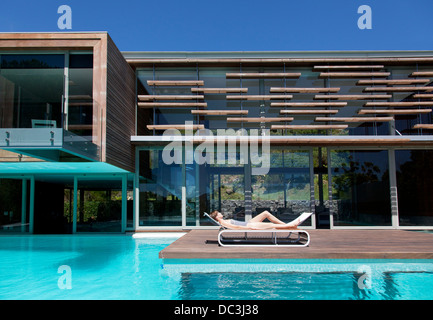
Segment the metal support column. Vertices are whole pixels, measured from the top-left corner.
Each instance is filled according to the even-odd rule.
[[[182,195],[181,202],[181,214],[182,228],[186,227],[186,205],[187,207],[186,198],[186,160],[185,162],[186,156],[186,150],[184,147],[182,150],[182,159],[184,159],[184,161],[182,161],[182,182],[181,197]]]
[[[315,196],[314,175],[314,163],[313,154],[313,150],[312,147],[309,151],[309,164],[310,184],[310,211],[313,212],[313,216],[312,214],[311,219],[312,225],[311,223],[312,228],[316,228],[315,207]]]
[[[121,219],[121,231],[123,234],[126,230],[127,218],[127,176],[125,173],[122,177],[122,200]]]
[[[395,149],[392,148],[388,150],[389,168],[389,176],[390,190],[391,212],[391,219],[392,227],[397,228],[398,228],[399,224],[398,200],[397,187],[396,169],[395,156]]]
[[[77,217],[78,199],[78,181],[77,176],[74,176],[74,184],[73,203],[73,220],[72,233],[75,234],[77,229]]]
[[[248,159],[246,164],[244,164],[244,177],[245,187],[244,191],[245,217],[245,221],[249,221],[252,217],[252,196],[251,175],[252,171],[251,166],[251,161],[250,156],[248,151]]]
[[[22,179],[22,197],[21,216],[21,232],[25,233],[26,225],[27,205],[27,179]]]
[[[137,230],[139,226],[139,218],[140,206],[139,207],[140,200],[140,188],[139,173],[140,165],[139,167],[140,155],[140,151],[136,146],[135,151],[135,163],[134,184],[134,222],[133,226],[134,230]]]
[[[30,194],[29,213],[29,233],[32,234],[33,234],[34,230],[34,209],[35,189],[35,180],[34,176],[31,176],[30,181]]]
[[[330,222],[330,228],[331,230],[334,226],[334,212],[333,207],[332,188],[332,171],[331,166],[332,168],[331,156],[331,152],[330,148],[327,148],[327,153],[328,173],[328,196],[329,206],[329,210],[330,218],[329,216]]]
[[[69,52],[65,52],[65,58],[64,79],[64,93],[63,108],[62,113],[63,111],[63,119],[64,123],[62,124],[62,128],[66,130],[68,130],[69,120]]]

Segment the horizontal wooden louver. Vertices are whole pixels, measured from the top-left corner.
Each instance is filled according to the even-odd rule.
[[[138,95],[138,99],[141,101],[164,100],[203,100],[205,96],[201,95]]]
[[[229,122],[251,122],[255,123],[268,122],[285,122],[292,121],[295,119],[292,117],[268,117],[270,118],[264,117],[258,117],[252,118],[254,117],[249,118],[245,117],[246,118],[239,118],[231,117],[226,119]]]
[[[394,118],[392,117],[316,117],[315,121],[322,121],[343,122],[388,122],[394,120]]]
[[[372,80],[359,80],[356,85],[401,85],[420,84],[426,84],[430,82],[432,80],[428,79],[401,79],[387,80],[376,79]]]
[[[147,84],[151,86],[202,86],[204,85],[204,81],[200,80],[149,80],[148,79]]]
[[[313,98],[315,99],[332,100],[364,100],[383,99],[388,99],[392,98],[392,95],[369,95],[365,94],[367,95],[317,95]]]
[[[150,130],[165,130],[172,129],[183,130],[190,129],[195,130],[204,129],[204,125],[194,125],[174,124],[169,124],[167,125],[147,125],[147,128]]]
[[[271,93],[285,93],[283,92],[290,93],[335,93],[340,91],[340,88],[297,88],[277,87],[271,87],[270,90]]]
[[[424,114],[432,112],[432,109],[397,109],[377,110],[370,110],[362,109],[357,112],[361,115],[366,114],[381,114],[402,115],[409,115],[420,114]]]
[[[246,115],[248,114],[248,110],[191,110],[191,113],[197,115]]]
[[[336,129],[344,129],[348,128],[348,125],[272,125],[271,128],[273,130],[283,129],[296,130],[310,130],[312,129],[317,130]]]
[[[318,71],[325,70],[366,70],[379,69],[383,69],[385,65],[332,65],[324,66],[326,65],[322,65],[320,66],[315,66],[314,65],[313,70],[320,70]]]
[[[293,78],[299,78],[301,75],[301,73],[226,73],[226,78],[229,79],[265,79],[267,78],[272,79]]]
[[[421,101],[423,102],[415,101],[408,101],[406,102],[368,102],[363,105],[366,107],[407,107],[414,106],[412,107],[425,106],[433,106],[433,101]]]
[[[248,88],[191,88],[191,91],[194,93],[205,93],[203,94],[210,93],[246,93],[248,92]]]
[[[427,87],[413,86],[411,87],[368,87],[363,90],[365,92],[407,92],[422,91],[426,91],[428,92],[433,91],[433,87]]]
[[[390,76],[390,72],[322,72],[319,77],[322,78],[352,78],[371,77],[386,77]]]
[[[272,102],[270,107],[343,107],[347,106],[348,102]]]
[[[226,96],[227,100],[256,100],[254,101],[261,100],[280,100],[291,99],[294,97],[291,95],[230,95]]]
[[[420,71],[416,72],[412,72],[410,76],[413,77],[433,77],[433,71]]]
[[[139,102],[138,105],[141,108],[183,108],[200,107],[207,108],[207,103],[191,102]]]
[[[304,115],[308,115],[327,114],[335,114],[339,112],[339,110],[280,110],[280,114],[290,114],[297,115],[295,114]]]

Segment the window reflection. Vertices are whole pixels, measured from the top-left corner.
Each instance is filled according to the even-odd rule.
[[[139,226],[181,226],[182,200],[182,169],[181,165],[168,165],[164,163],[162,156],[162,150],[146,150],[140,151],[140,162],[139,181],[140,199]]]
[[[283,221],[288,222],[294,219],[303,212],[311,211],[310,204],[310,186],[309,151],[300,151],[284,149],[273,149],[271,152],[271,167],[267,175],[252,175],[252,197],[254,214],[258,214],[265,210],[269,211]],[[308,225],[307,221],[304,225]]]
[[[1,55],[0,84],[0,106],[1,112],[0,126],[3,128],[27,128],[50,127],[62,127],[62,102],[64,91],[64,55]]]
[[[389,184],[388,151],[384,150],[380,151],[366,151],[362,150],[352,151],[340,151],[335,150],[331,151],[332,179],[332,194],[333,202],[331,208],[334,214],[334,225],[341,226],[391,225],[391,214]]]
[[[421,226],[419,225],[429,226],[433,225],[433,199],[431,195],[433,194],[433,151],[429,150],[395,150],[398,198],[399,222],[400,226]]]
[[[67,123],[65,125],[66,129],[76,134],[82,136],[87,136],[88,140],[92,140],[93,117],[95,108],[97,110],[97,106],[93,99],[93,54],[71,54],[69,62],[69,94]]]

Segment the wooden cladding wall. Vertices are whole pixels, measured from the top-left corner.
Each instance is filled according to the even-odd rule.
[[[135,135],[135,104],[136,100],[135,87],[135,73],[126,61],[110,37],[108,35],[107,40],[107,92],[105,144],[105,162],[112,164],[134,173],[134,149],[130,142],[131,136]]]

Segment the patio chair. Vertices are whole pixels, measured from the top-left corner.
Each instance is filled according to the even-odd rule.
[[[310,239],[309,233],[307,231],[299,229],[287,230],[276,229],[258,230],[239,230],[230,229],[222,225],[216,220],[211,217],[208,213],[204,212],[204,215],[215,225],[220,227],[218,235],[218,244],[221,246],[248,246],[259,247],[272,246],[295,247],[305,247],[309,245]]]

